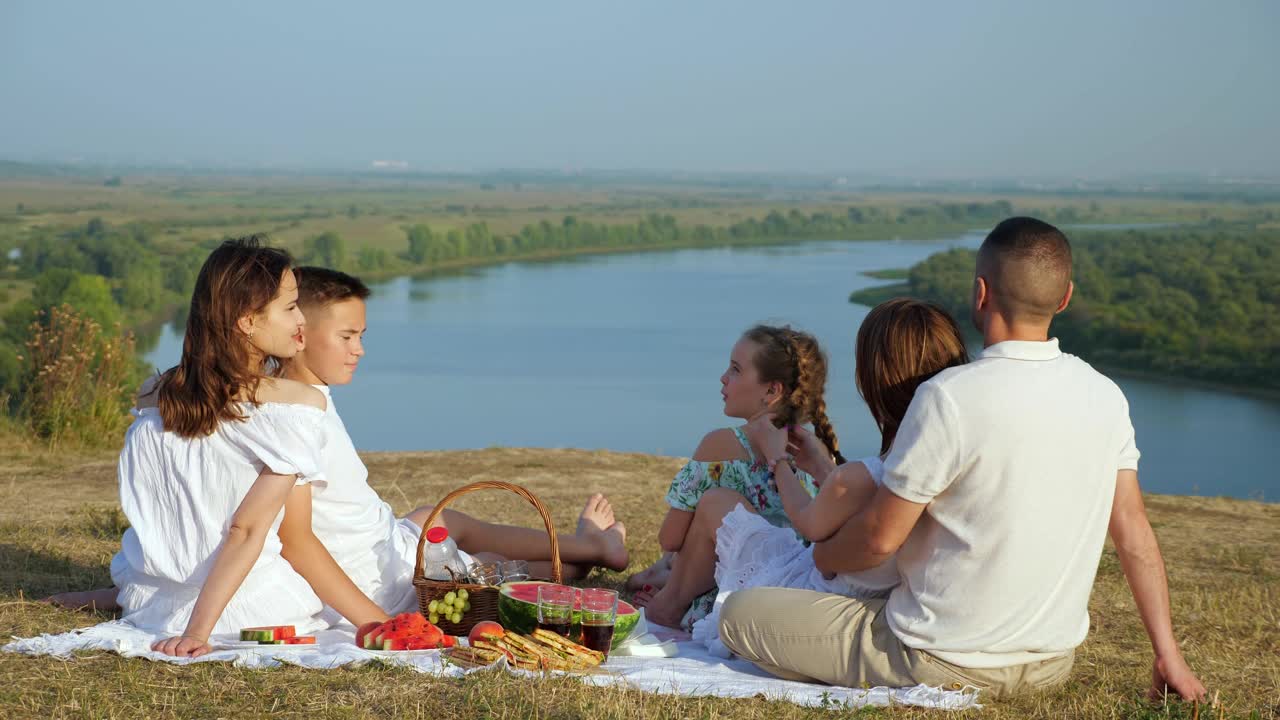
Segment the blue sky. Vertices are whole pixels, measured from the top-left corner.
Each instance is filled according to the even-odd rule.
[[[875,173],[922,177],[1105,176],[1175,172],[1280,175],[1280,4],[1272,2],[883,3],[827,2],[462,2],[77,2],[8,0],[0,13],[0,157],[107,157],[134,161],[365,167],[373,159],[403,159],[420,169],[585,168]]]

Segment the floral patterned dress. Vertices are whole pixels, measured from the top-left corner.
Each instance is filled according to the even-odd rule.
[[[763,460],[757,459],[742,428],[733,428],[733,432],[748,454],[749,460],[733,460],[709,462],[691,460],[676,474],[666,496],[667,503],[675,510],[693,512],[703,494],[709,489],[721,487],[736,491],[745,497],[762,518],[777,527],[790,528],[791,523],[784,510],[775,479]],[[695,600],[681,621],[681,627],[687,630],[696,622],[712,611],[718,590],[712,589]],[[810,496],[816,495],[816,486],[809,475],[799,471],[798,476]]]

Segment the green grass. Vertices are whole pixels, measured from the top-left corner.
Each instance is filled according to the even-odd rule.
[[[941,718],[940,713],[898,708],[853,712],[752,699],[677,698],[616,689],[587,688],[570,679],[527,680],[486,672],[460,680],[435,679],[381,665],[324,672],[285,667],[251,672],[220,663],[179,667],[90,652],[70,661],[0,655],[0,717],[395,717],[439,719],[461,717],[614,718],[678,717],[771,720],[802,718]],[[1280,711],[1280,524],[1280,505],[1215,498],[1152,496],[1147,501],[1169,564],[1175,629],[1185,654],[1212,692],[1218,692],[1227,718],[1272,718]],[[31,602],[50,592],[109,584],[108,567],[120,527],[113,452],[50,452],[0,435],[0,636],[66,631],[103,619]],[[502,479],[526,485],[545,500],[559,528],[571,528],[582,499],[591,491],[607,492],[627,526],[635,569],[657,558],[656,530],[664,509],[662,497],[680,459],[598,451],[493,449],[471,451],[367,454],[372,483],[401,512],[435,501],[455,487],[473,480]],[[1104,553],[1091,603],[1092,626],[1068,685],[1045,694],[989,704],[982,710],[945,717],[972,718],[1193,718],[1193,709],[1178,702],[1151,705],[1139,697],[1149,681],[1150,647],[1111,549]],[[536,513],[515,496],[479,493],[463,497],[455,507],[486,519],[537,526]],[[618,586],[623,575],[598,572],[590,582]],[[1201,718],[1217,717],[1217,712],[1202,708]]]

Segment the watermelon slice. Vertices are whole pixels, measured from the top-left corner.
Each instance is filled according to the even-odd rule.
[[[294,636],[296,637],[285,638],[277,642],[287,645],[312,645],[317,643],[317,638],[313,636]]]
[[[545,583],[538,581],[524,581],[520,582],[507,583],[501,586],[498,606],[499,622],[508,630],[526,634],[532,633],[537,624],[537,594],[538,586]],[[627,639],[634,629],[640,617],[638,609],[619,599],[613,639],[611,646],[615,648]],[[580,624],[580,598],[575,604],[572,620],[574,627]]]
[[[360,626],[356,633],[354,642],[359,647],[367,647],[365,643],[365,638],[373,631],[381,627],[382,623],[375,621],[371,621]]]
[[[256,641],[260,643],[270,643],[276,640],[296,637],[296,627],[291,625],[284,626],[268,626],[241,628],[240,635],[240,641]]]

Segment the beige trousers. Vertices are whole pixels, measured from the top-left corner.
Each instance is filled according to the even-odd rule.
[[[731,593],[721,611],[720,636],[723,643],[734,652],[779,678],[849,687],[877,686],[909,687],[921,684],[949,689],[978,688],[988,697],[998,697],[1055,686],[1067,680],[1075,654],[1011,667],[985,669],[963,668],[902,644],[889,627],[884,609],[886,599],[862,600],[827,593],[776,588],[756,588]]]

